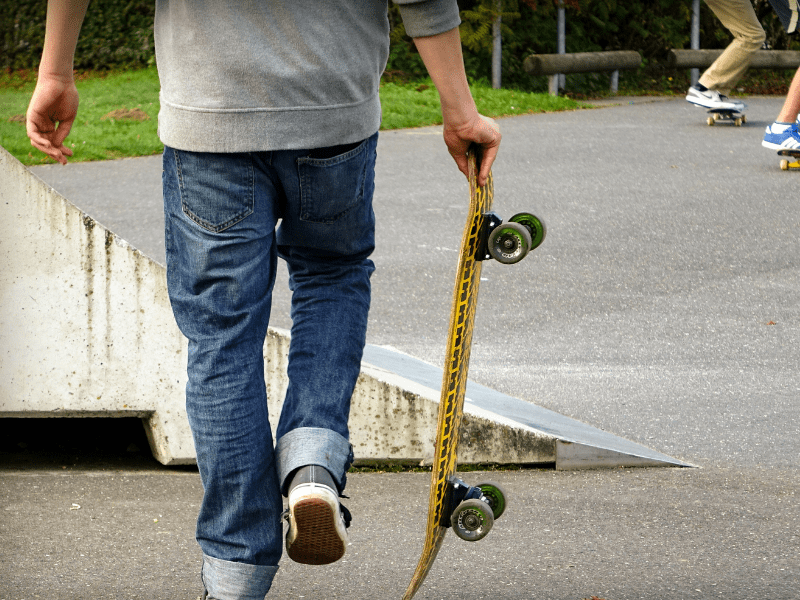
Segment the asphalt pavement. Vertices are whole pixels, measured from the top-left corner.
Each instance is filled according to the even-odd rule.
[[[527,209],[547,221],[549,235],[542,246],[517,266],[485,265],[470,370],[474,381],[629,439],[698,466],[691,469],[627,469],[573,472],[533,469],[467,475],[472,482],[488,477],[504,485],[512,501],[488,538],[472,545],[450,536],[418,598],[654,599],[659,598],[800,598],[800,392],[799,217],[795,199],[799,173],[780,171],[777,156],[759,145],[765,127],[777,114],[783,98],[748,98],[748,124],[706,126],[704,112],[679,99],[622,98],[596,109],[501,119],[504,141],[495,169],[495,210],[505,216]],[[29,600],[36,597],[194,599],[200,595],[193,525],[201,490],[196,470],[155,465],[131,430],[111,436],[122,452],[101,457],[89,441],[97,431],[44,448],[35,430],[8,431],[0,469],[0,600]],[[467,186],[444,149],[438,127],[382,133],[376,177],[377,250],[369,344],[390,346],[434,364],[442,362],[454,265],[466,206]],[[407,585],[422,546],[428,474],[357,473],[348,478],[353,542],[343,562],[314,569],[284,560],[270,598],[399,598]],[[158,156],[101,163],[35,167],[34,172],[103,224],[155,259],[164,262]],[[272,324],[289,328],[285,272],[277,284]]]

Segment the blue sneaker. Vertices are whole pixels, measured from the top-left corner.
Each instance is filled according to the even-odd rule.
[[[765,147],[774,150],[789,149],[800,149],[800,132],[798,129],[798,123],[780,123],[776,122],[766,128],[765,135],[761,145]]]

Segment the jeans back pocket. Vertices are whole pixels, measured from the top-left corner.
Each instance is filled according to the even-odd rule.
[[[193,221],[205,229],[214,233],[219,233],[242,221],[254,212],[254,166],[250,154],[199,153],[175,150],[175,157],[180,189],[182,211]]]
[[[366,171],[369,164],[367,149],[371,147],[367,139],[355,148],[337,156],[325,158],[302,157],[297,160],[300,188],[300,220],[311,223],[326,224],[334,223],[362,202],[366,178]]]

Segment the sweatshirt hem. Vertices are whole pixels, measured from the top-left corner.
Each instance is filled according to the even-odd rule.
[[[357,142],[369,137],[380,129],[381,109],[379,95],[375,95],[367,101],[348,106],[320,107],[258,110],[220,109],[184,109],[168,103],[162,103],[159,115],[159,137],[164,144],[173,148],[188,151],[225,153],[309,149]]]

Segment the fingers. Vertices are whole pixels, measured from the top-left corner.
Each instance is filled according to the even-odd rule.
[[[482,116],[482,131],[484,138],[480,144],[483,150],[482,160],[480,170],[478,177],[478,184],[485,185],[494,162],[498,153],[502,137],[497,123],[493,120]]]
[[[65,121],[54,123],[49,118],[38,115],[29,115],[26,124],[27,134],[33,146],[61,164],[67,164],[66,157],[74,155],[72,150],[65,146],[63,142],[69,133],[74,120]]]
[[[496,143],[483,146],[483,156],[480,170],[478,178],[479,185],[485,185],[490,173],[493,164],[498,153],[501,136],[498,129]]]
[[[466,152],[465,153],[456,155],[451,153],[453,157],[460,172],[462,172],[467,178],[469,175],[468,160]]]
[[[73,83],[56,79],[40,78],[32,97],[26,116],[26,132],[33,146],[55,160],[62,164],[67,164],[67,157],[74,155],[72,151],[63,144],[70,131],[77,114],[78,104],[78,95]]]

